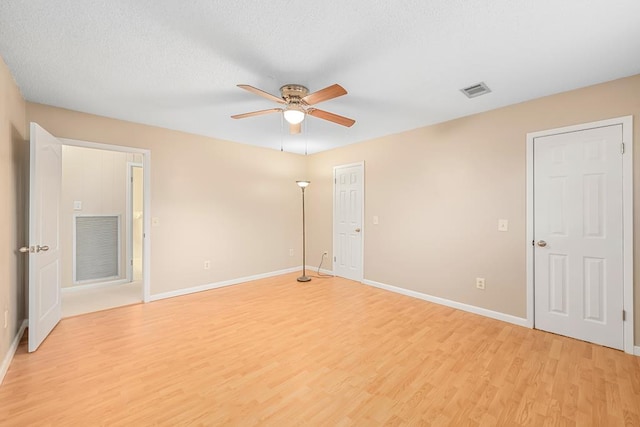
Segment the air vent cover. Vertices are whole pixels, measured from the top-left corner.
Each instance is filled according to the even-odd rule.
[[[461,90],[468,98],[472,98],[486,94],[492,92],[484,82],[479,83],[462,89]]]

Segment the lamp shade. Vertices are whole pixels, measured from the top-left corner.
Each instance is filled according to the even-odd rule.
[[[289,104],[291,105],[287,106],[283,113],[286,121],[291,124],[298,124],[303,121],[305,117],[305,113],[303,109],[299,106],[294,104]]]
[[[310,181],[296,181],[299,187],[304,188],[306,188],[310,183]]]

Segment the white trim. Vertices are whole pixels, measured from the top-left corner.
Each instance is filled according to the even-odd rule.
[[[150,211],[151,183],[151,151],[147,149],[85,141],[65,138],[57,138],[65,145],[97,149],[136,154],[141,154],[143,157],[143,194],[144,201],[143,205],[143,220],[144,224],[143,229],[144,236],[143,249],[143,294],[142,298],[145,303],[150,301],[151,293],[150,289],[151,277],[151,220]]]
[[[634,352],[633,354],[637,356],[640,356],[640,346],[635,346],[634,348]]]
[[[334,276],[333,272],[332,270],[324,269],[319,269],[320,273],[326,274],[329,275]],[[318,271],[317,267],[314,271],[317,273]]]
[[[528,327],[526,319],[474,306],[422,293],[365,279],[362,283],[371,286],[396,293],[434,303],[456,309],[509,323],[524,327]]]
[[[1,385],[13,359],[13,358],[25,331],[28,325],[28,320],[23,320],[23,321],[6,354],[0,366],[0,385]]]
[[[634,291],[633,286],[634,268],[633,241],[634,237],[633,216],[633,181],[633,116],[628,116],[621,119],[623,128],[623,142],[625,146],[625,151],[623,155],[623,245],[624,258],[623,261],[624,266],[623,277],[624,288],[623,301],[623,308],[626,313],[626,318],[624,324],[624,346],[625,352],[630,353],[634,352],[634,323],[635,319],[634,304]]]
[[[533,211],[533,164],[534,158],[533,145],[536,138],[563,133],[575,132],[600,127],[622,125],[623,139],[625,150],[622,161],[623,187],[623,272],[623,308],[626,313],[626,319],[623,323],[623,344],[625,352],[631,354],[637,353],[637,346],[634,351],[634,306],[633,283],[633,183],[633,116],[625,116],[605,120],[530,133],[526,134],[526,163],[527,171],[526,176],[527,182],[526,213],[527,229],[526,233],[527,257],[526,267],[527,271],[527,323],[530,327],[534,327],[534,259],[532,242],[534,238]]]
[[[151,274],[151,193],[151,153],[149,150],[143,157],[143,240],[143,301],[146,303],[151,301],[151,292],[150,288]]]
[[[364,260],[365,225],[365,162],[363,161],[335,166],[333,168],[332,204],[332,252],[333,258],[331,261],[333,271],[335,271],[336,237],[335,223],[336,213],[335,193],[336,191],[336,170],[338,169],[361,166],[362,176],[361,207],[361,220],[360,218],[361,226],[361,246],[360,250],[361,258],[360,262],[361,268],[361,275],[358,280],[362,282],[364,279]]]
[[[533,180],[534,176],[533,172],[534,161],[533,138],[527,133],[526,146],[526,315],[527,327],[534,328],[534,312],[535,308],[534,303],[535,299],[534,288],[534,251],[533,242],[534,236],[533,209],[534,191]]]
[[[282,270],[249,276],[218,282],[201,285],[158,294],[151,295],[148,301],[155,301],[163,299],[181,296],[204,291],[215,289],[261,279],[299,271],[302,270],[302,266]]]

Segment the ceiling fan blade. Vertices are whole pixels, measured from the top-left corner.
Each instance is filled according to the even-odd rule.
[[[275,102],[282,103],[280,104],[284,104],[286,103],[284,99],[280,98],[262,90],[249,85],[239,84],[237,86],[250,92],[266,98]]]
[[[322,110],[317,109],[313,108],[307,109],[307,114],[326,120],[339,124],[343,126],[350,127],[355,123],[355,120],[342,116]]]
[[[258,116],[272,113],[276,112],[280,112],[283,110],[280,108],[271,108],[273,109],[262,110],[246,113],[234,115],[231,116],[231,118],[236,119],[240,119],[250,117]]]
[[[290,134],[294,135],[297,134],[301,133],[301,123],[296,123],[298,124],[290,124]]]
[[[325,101],[347,94],[347,91],[341,86],[337,84],[333,85],[325,88],[310,94],[302,98],[302,101],[308,105],[313,105]]]

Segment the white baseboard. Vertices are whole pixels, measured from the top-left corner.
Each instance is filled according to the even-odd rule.
[[[318,273],[318,268],[317,266],[307,266],[306,268],[307,274],[310,273]],[[334,276],[333,271],[322,268],[319,271],[322,274],[331,275],[329,276]]]
[[[634,349],[634,355],[639,356],[640,356],[640,346],[635,346]]]
[[[525,327],[530,328],[527,319],[514,316],[462,303],[402,288],[373,281],[365,279],[362,283],[368,285],[393,292],[453,308],[487,317]]]
[[[9,349],[2,362],[2,365],[0,365],[0,385],[1,385],[8,370],[19,344],[22,337],[28,325],[28,320],[24,320],[20,327],[18,332],[14,338]]]
[[[224,281],[201,285],[193,287],[162,293],[150,295],[149,301],[155,301],[163,299],[186,295],[193,293],[205,291],[223,287],[230,286],[250,281],[286,274],[302,270],[302,267],[296,267],[287,269],[266,273],[250,276]]]

